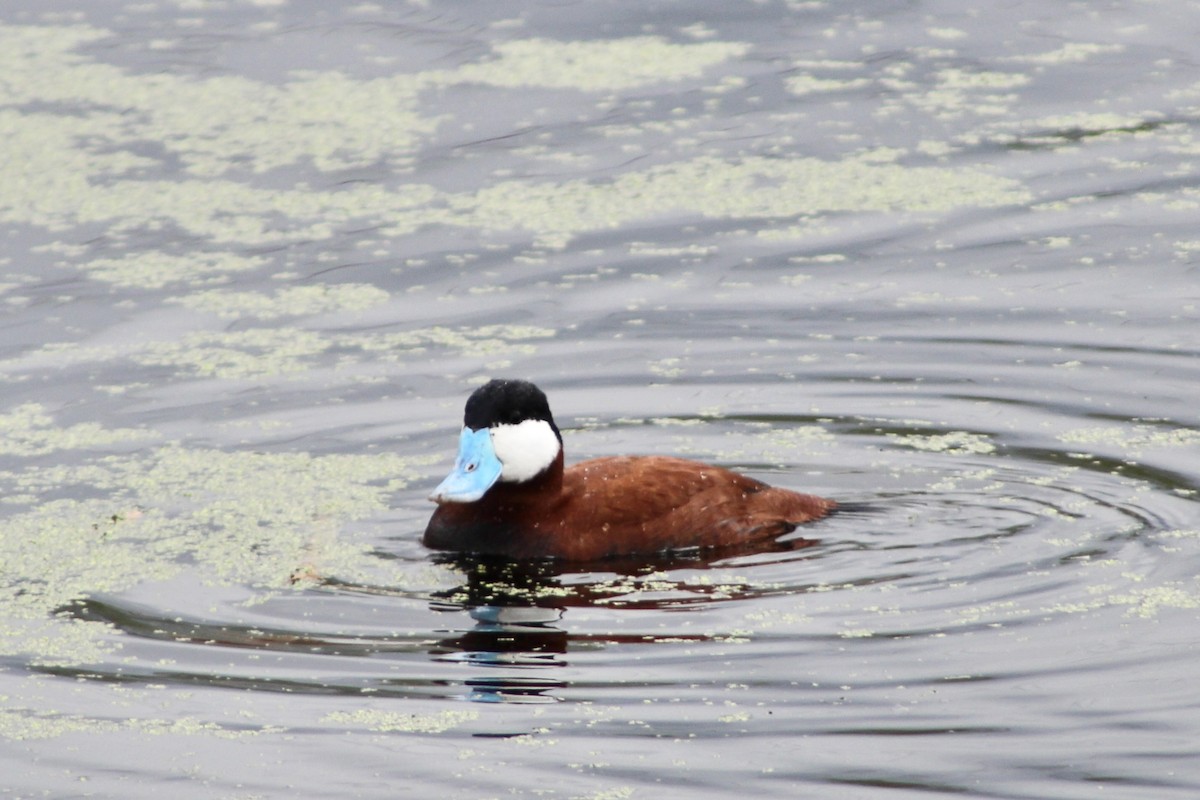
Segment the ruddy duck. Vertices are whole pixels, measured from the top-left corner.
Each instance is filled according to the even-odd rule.
[[[433,490],[430,499],[438,504],[422,538],[425,545],[436,549],[521,558],[556,558],[572,561],[591,561],[619,555],[648,554],[680,549],[729,547],[774,538],[832,511],[836,502],[771,486],[727,469],[665,456],[628,456],[595,458],[564,469],[563,442],[544,393],[528,381],[495,379],[475,390],[467,400],[454,470]]]

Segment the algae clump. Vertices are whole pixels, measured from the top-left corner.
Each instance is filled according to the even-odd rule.
[[[416,474],[413,460],[390,454],[317,456],[305,453],[228,452],[170,444],[133,456],[110,456],[73,468],[47,467],[0,475],[2,480],[13,485],[33,507],[8,518],[0,552],[0,654],[26,656],[39,665],[94,662],[115,645],[106,625],[83,621],[57,613],[73,601],[97,594],[119,592],[144,582],[169,579],[187,568],[209,583],[277,590],[290,586],[295,576],[317,573],[360,578],[382,568],[363,545],[338,539],[341,524],[386,510],[390,495]],[[41,499],[62,492],[93,497]]]

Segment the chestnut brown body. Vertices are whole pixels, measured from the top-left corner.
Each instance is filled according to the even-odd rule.
[[[551,465],[534,479],[519,483],[496,483],[476,502],[440,502],[425,531],[423,543],[431,548],[521,558],[556,558],[573,561],[589,561],[617,555],[650,554],[677,549],[734,547],[779,536],[801,524],[824,516],[837,506],[833,501],[774,487],[726,469],[677,458],[657,456],[626,456],[591,459],[565,469],[561,449]]]

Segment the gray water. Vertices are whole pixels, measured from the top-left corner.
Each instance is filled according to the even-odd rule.
[[[6,797],[515,797],[1190,798],[1200,795],[1200,549],[1197,382],[1200,372],[1200,3],[358,4],[291,2],[14,3],[0,9],[0,372],[5,390],[0,415],[0,794]],[[852,504],[853,509],[801,530],[814,547],[568,568],[440,559],[419,545],[429,490],[450,466],[464,397],[491,375],[532,378],[548,392],[571,459],[630,452],[686,455]]]

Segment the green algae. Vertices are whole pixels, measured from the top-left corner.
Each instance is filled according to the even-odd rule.
[[[985,435],[961,431],[953,431],[943,434],[912,434],[908,435],[888,434],[889,440],[896,444],[907,446],[919,450],[944,453],[952,455],[975,455],[993,453],[996,447]]]
[[[390,496],[416,474],[417,460],[391,454],[314,456],[307,453],[227,452],[168,443],[134,455],[110,455],[75,466],[34,467],[0,476],[31,508],[9,516],[0,541],[0,654],[26,656],[35,664],[54,665],[95,662],[117,645],[104,625],[56,613],[79,598],[124,590],[144,582],[166,580],[188,568],[208,582],[280,590],[309,574],[367,577],[384,567],[368,556],[366,546],[341,540],[338,533],[344,523],[386,510]],[[35,430],[46,424],[40,414],[28,417]],[[42,498],[67,492],[83,499]],[[113,440],[102,435],[91,439],[111,444]]]
[[[1051,65],[1079,63],[1098,55],[1119,53],[1126,51],[1126,46],[1122,44],[1105,44],[1081,42],[1069,42],[1056,49],[1042,53],[1007,56],[1004,60],[1008,61],[1044,65]]]
[[[117,721],[71,714],[8,708],[0,711],[0,738],[15,741],[58,738],[70,734],[113,734],[123,732],[133,732],[152,735],[193,736],[208,736],[224,739],[238,739],[282,731],[275,727],[250,728],[246,727],[233,728],[188,717],[170,719],[140,718]]]
[[[462,66],[448,77],[455,82],[475,82],[504,87],[541,87],[590,91],[613,91],[659,82],[699,77],[710,66],[744,55],[749,49],[748,44],[733,42],[711,42],[691,44],[675,44],[655,35],[594,41],[559,41],[544,39],[531,39],[497,43],[494,60]]]
[[[226,319],[249,317],[264,319],[345,311],[363,310],[386,302],[390,296],[387,291],[365,284],[333,284],[289,287],[272,294],[215,290],[194,293],[168,300],[192,309],[209,312]]]
[[[143,441],[156,437],[151,431],[135,429],[107,429],[95,423],[85,422],[66,427],[56,426],[52,418],[41,404],[31,403],[22,405],[5,414],[0,414],[0,454],[22,456],[42,455],[61,450],[78,450],[102,447],[118,443]]]
[[[709,66],[743,54],[748,46],[737,43],[674,44],[652,36],[593,42],[559,42],[537,39],[497,43],[493,57],[452,70],[435,70],[360,81],[335,72],[295,73],[280,87],[233,75],[198,79],[164,73],[138,74],[99,62],[75,50],[110,36],[107,31],[83,26],[0,26],[0,135],[7,145],[0,154],[0,174],[6,175],[6,193],[0,200],[0,221],[29,223],[57,231],[88,223],[108,224],[116,232],[165,221],[213,241],[253,244],[329,237],[339,224],[355,218],[387,219],[407,230],[447,219],[434,188],[410,183],[397,192],[360,184],[321,192],[302,185],[291,189],[264,189],[247,183],[254,175],[301,163],[326,171],[361,167],[386,160],[403,167],[418,146],[436,131],[441,119],[420,114],[420,92],[456,84],[482,83],[498,87],[542,86],[596,92],[698,76]],[[163,162],[132,150],[150,140],[183,165],[184,178],[168,181],[152,178]],[[97,276],[124,285],[137,284],[130,274],[135,265],[104,258],[86,267]],[[160,285],[179,273],[175,264],[147,265],[139,258],[144,285]],[[228,263],[212,265],[210,272],[223,272]]]
[[[530,353],[533,349],[532,340],[554,336],[554,330],[528,325],[488,325],[458,329],[438,325],[414,330],[388,333],[324,333],[292,327],[257,327],[242,331],[202,331],[191,333],[173,342],[151,342],[129,357],[141,365],[170,368],[177,374],[193,377],[236,380],[273,377],[304,372],[318,365],[321,356],[337,351],[339,364],[353,363],[369,354],[373,361],[399,361],[437,348],[468,356],[484,356],[505,353]]]
[[[852,79],[820,78],[810,75],[799,75],[787,79],[786,84],[788,91],[796,95],[802,96],[810,94],[849,91],[865,87],[871,84],[871,80],[864,78]]]
[[[58,232],[86,224],[105,224],[113,234],[171,224],[190,234],[219,242],[266,244],[303,239],[326,239],[341,225],[353,219],[400,214],[414,206],[428,204],[438,196],[432,188],[409,183],[402,192],[388,192],[378,187],[356,185],[331,191],[314,191],[303,188],[266,189],[226,177],[190,177],[168,180],[146,177],[160,165],[143,158],[123,158],[115,147],[132,144],[140,136],[153,139],[174,135],[167,132],[132,134],[114,128],[120,115],[96,113],[82,116],[0,110],[0,135],[7,145],[0,153],[0,174],[6,175],[8,189],[0,200],[0,221],[32,224]],[[104,259],[96,268],[101,274],[124,266]],[[83,141],[111,141],[109,149],[81,147]],[[143,172],[130,174],[135,166]]]
[[[11,371],[51,363],[56,366],[126,358],[142,366],[169,369],[176,377],[239,380],[298,375],[322,365],[336,369],[353,365],[369,357],[372,362],[396,362],[434,352],[449,352],[460,356],[484,357],[510,353],[533,353],[535,341],[557,335],[553,329],[526,325],[488,325],[473,327],[434,326],[387,333],[352,333],[320,332],[293,326],[248,328],[243,330],[197,331],[172,340],[123,342],[121,349],[85,347],[69,343],[49,344],[1,367]],[[242,298],[241,313],[259,307],[269,316],[291,313],[298,315],[337,309],[341,311],[367,307],[385,299],[378,291],[353,289],[344,295],[336,291]],[[218,302],[213,295],[203,294],[202,306]]]
[[[802,216],[843,211],[945,212],[962,207],[991,207],[1027,202],[1032,196],[1016,181],[977,170],[902,166],[859,159],[832,161],[801,157],[783,158],[749,157],[732,161],[706,156],[623,174],[602,185],[585,179],[551,183],[505,182],[472,193],[447,198],[450,208],[459,213],[448,222],[474,225],[489,231],[526,229],[536,234],[540,246],[561,247],[577,234],[591,230],[614,228],[633,220],[688,213],[714,218],[746,219]]]
[[[553,329],[528,325],[484,325],[470,328],[454,328],[439,326],[382,334],[349,334],[337,337],[339,346],[358,349],[371,354],[372,359],[399,360],[408,355],[425,352],[429,348],[440,348],[464,355],[483,356],[509,352],[532,353],[534,347],[526,342],[553,337],[557,334]]]
[[[613,788],[595,790],[582,795],[573,795],[570,800],[629,800],[635,796],[635,788],[630,786],[618,786]]]
[[[1061,603],[1048,608],[1034,609],[1029,613],[1087,613],[1106,608],[1124,609],[1124,616],[1132,618],[1155,619],[1170,611],[1190,611],[1200,608],[1200,583],[1195,579],[1188,581],[1174,580],[1155,582],[1151,576],[1130,572],[1120,574],[1121,585],[1117,586],[1112,582],[1103,582],[1088,587],[1089,597],[1074,603]],[[1089,568],[1097,570],[1118,570],[1126,567],[1123,562],[1115,560],[1089,562]]]
[[[1140,456],[1146,449],[1189,447],[1200,444],[1200,430],[1189,428],[1166,428],[1144,425],[1135,425],[1125,427],[1101,426],[1078,428],[1059,434],[1058,439],[1065,443],[1076,445],[1095,445],[1115,447],[1133,456]]]
[[[496,43],[492,56],[455,68],[361,81],[331,72],[296,73],[280,87],[230,75],[200,79],[162,73],[138,74],[96,61],[75,49],[107,37],[107,31],[84,27],[0,27],[0,134],[7,144],[0,158],[7,189],[0,201],[0,221],[23,222],[58,231],[89,223],[105,224],[115,233],[168,223],[210,241],[255,244],[326,238],[348,221],[380,221],[390,236],[406,235],[431,224],[532,233],[539,245],[555,247],[584,232],[677,212],[736,219],[791,217],[847,211],[941,212],[967,206],[994,206],[1028,201],[1030,195],[1018,182],[973,169],[944,169],[872,163],[872,159],[748,158],[728,160],[708,156],[623,174],[607,184],[582,179],[554,182],[501,181],[473,193],[448,194],[411,182],[398,189],[356,184],[320,191],[305,185],[270,189],[250,184],[255,175],[304,162],[323,172],[389,161],[401,166],[441,122],[420,115],[422,91],[477,82],[501,89],[531,87],[600,92],[699,77],[711,66],[745,55],[748,45],[734,42],[672,43],[652,35],[586,43],[531,39]],[[162,286],[184,273],[188,257],[146,256],[96,260],[82,266],[92,276],[124,286]],[[949,71],[944,77],[947,91],[1012,88],[1021,77]],[[229,272],[257,266],[257,259],[216,255],[196,258],[197,275],[216,280]],[[154,177],[164,163],[135,146],[152,140],[182,164],[183,175],[171,181]]]
[[[355,569],[365,551],[359,546],[336,540],[337,525],[387,508],[387,499],[416,475],[414,461],[394,454],[313,456],[306,453],[270,453],[228,452],[170,446],[155,450],[145,461],[124,463],[118,479],[158,529],[157,540],[167,544],[169,553],[187,552],[199,561],[213,580],[264,586],[287,586],[298,566],[313,564],[335,572]]]
[[[136,362],[146,366],[170,368],[177,374],[225,379],[240,379],[272,377],[307,371],[316,357],[335,346],[329,337],[316,332],[292,327],[256,328],[242,331],[200,332],[189,334],[176,341],[150,342],[130,357]]]
[[[163,544],[148,525],[122,525],[114,532],[104,524],[127,509],[120,501],[94,500],[56,500],[42,503],[31,510],[7,518],[0,559],[0,652],[6,655],[26,654],[37,664],[97,662],[110,647],[102,639],[106,626],[53,616],[58,609],[87,594],[117,591],[141,582],[167,578],[179,569],[158,553]]]
[[[761,463],[784,463],[793,464],[806,458],[816,458],[828,452],[835,441],[834,435],[820,425],[799,425],[777,426],[771,425],[766,430],[756,431],[749,437],[743,432],[730,432],[726,437],[724,445],[716,455],[724,462]]]
[[[1128,591],[1112,595],[1109,599],[1109,603],[1127,607],[1126,615],[1147,619],[1158,618],[1164,609],[1185,610],[1192,610],[1200,608],[1200,594],[1195,585],[1191,586],[1177,582],[1172,582],[1164,585],[1145,587],[1138,587]]]
[[[76,53],[78,46],[111,36],[106,30],[82,26],[24,26],[0,25],[0,72],[8,79],[0,83],[0,105],[61,104],[68,107],[113,110],[117,114],[89,113],[88,118],[109,117],[102,132],[112,139],[152,139],[179,157],[189,173],[208,178],[249,168],[256,173],[311,159],[319,169],[342,169],[405,153],[437,126],[437,120],[424,118],[414,111],[418,93],[429,81],[418,76],[400,75],[384,79],[357,81],[335,72],[298,74],[281,87],[237,76],[219,76],[198,80],[167,73],[135,74]]]
[[[158,289],[177,283],[202,284],[228,281],[232,274],[257,269],[269,262],[263,257],[249,257],[227,252],[197,253],[178,255],[149,251],[127,254],[118,258],[103,258],[85,262],[82,266],[88,277],[123,288]]]
[[[479,712],[472,710],[447,710],[431,714],[412,714],[368,708],[351,711],[335,711],[324,716],[321,721],[329,724],[361,728],[380,733],[408,733],[431,734],[443,733],[479,718]]]
[[[0,221],[31,224],[57,232],[88,224],[105,224],[113,234],[171,224],[190,234],[217,242],[266,244],[303,239],[326,239],[346,221],[401,211],[419,201],[431,201],[436,195],[432,188],[409,185],[402,194],[359,185],[326,192],[266,189],[226,178],[162,180],[127,176],[132,163],[109,152],[83,149],[79,141],[110,140],[115,144],[130,141],[109,128],[113,123],[95,114],[84,117],[0,110],[0,136],[7,145],[0,153],[0,173],[6,177],[8,189],[0,200]],[[120,266],[103,260],[97,268],[101,272]],[[147,169],[158,165],[138,162]]]

